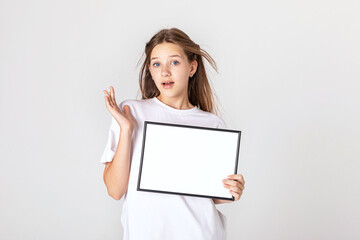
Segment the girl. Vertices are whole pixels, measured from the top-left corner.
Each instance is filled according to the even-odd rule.
[[[204,57],[216,71],[216,64],[207,52],[203,50],[196,44],[183,32],[176,28],[161,30],[150,39],[145,48],[145,58],[140,72],[139,81],[142,96],[142,100],[126,100],[117,105],[114,88],[110,86],[110,93],[104,90],[106,107],[112,116],[108,141],[101,162],[106,164],[103,177],[109,195],[118,201],[124,196],[122,215],[121,219],[124,230],[124,239],[138,240],[155,239],[175,240],[180,239],[213,240],[226,239],[226,216],[216,209],[215,204],[227,203],[233,201],[167,194],[163,194],[140,191],[136,191],[141,153],[144,120],[218,128],[226,128],[226,123],[214,113],[213,95],[208,80],[203,62]],[[232,175],[223,180],[225,186],[235,198],[235,202],[240,199],[245,183],[242,174]]]

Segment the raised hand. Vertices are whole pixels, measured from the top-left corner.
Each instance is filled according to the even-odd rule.
[[[123,129],[128,130],[132,132],[135,125],[135,120],[131,114],[130,109],[128,105],[125,105],[123,111],[121,110],[116,102],[115,97],[114,89],[111,85],[110,88],[110,93],[105,90],[104,89],[106,107],[111,114],[118,123],[119,124],[121,129]]]

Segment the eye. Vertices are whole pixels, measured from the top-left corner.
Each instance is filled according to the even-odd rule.
[[[156,62],[157,63],[153,63],[154,68],[155,67],[156,67],[160,66],[156,64],[160,64]]]
[[[178,65],[180,63],[176,60],[173,61],[174,65]]]

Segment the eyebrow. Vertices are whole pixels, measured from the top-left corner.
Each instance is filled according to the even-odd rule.
[[[179,55],[171,55],[168,57],[180,57],[181,59],[181,56]],[[159,57],[153,57],[149,60],[157,59]]]

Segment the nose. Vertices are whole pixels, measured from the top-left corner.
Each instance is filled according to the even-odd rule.
[[[168,66],[163,66],[161,70],[161,75],[164,77],[170,76],[170,74],[171,74],[169,69]]]

